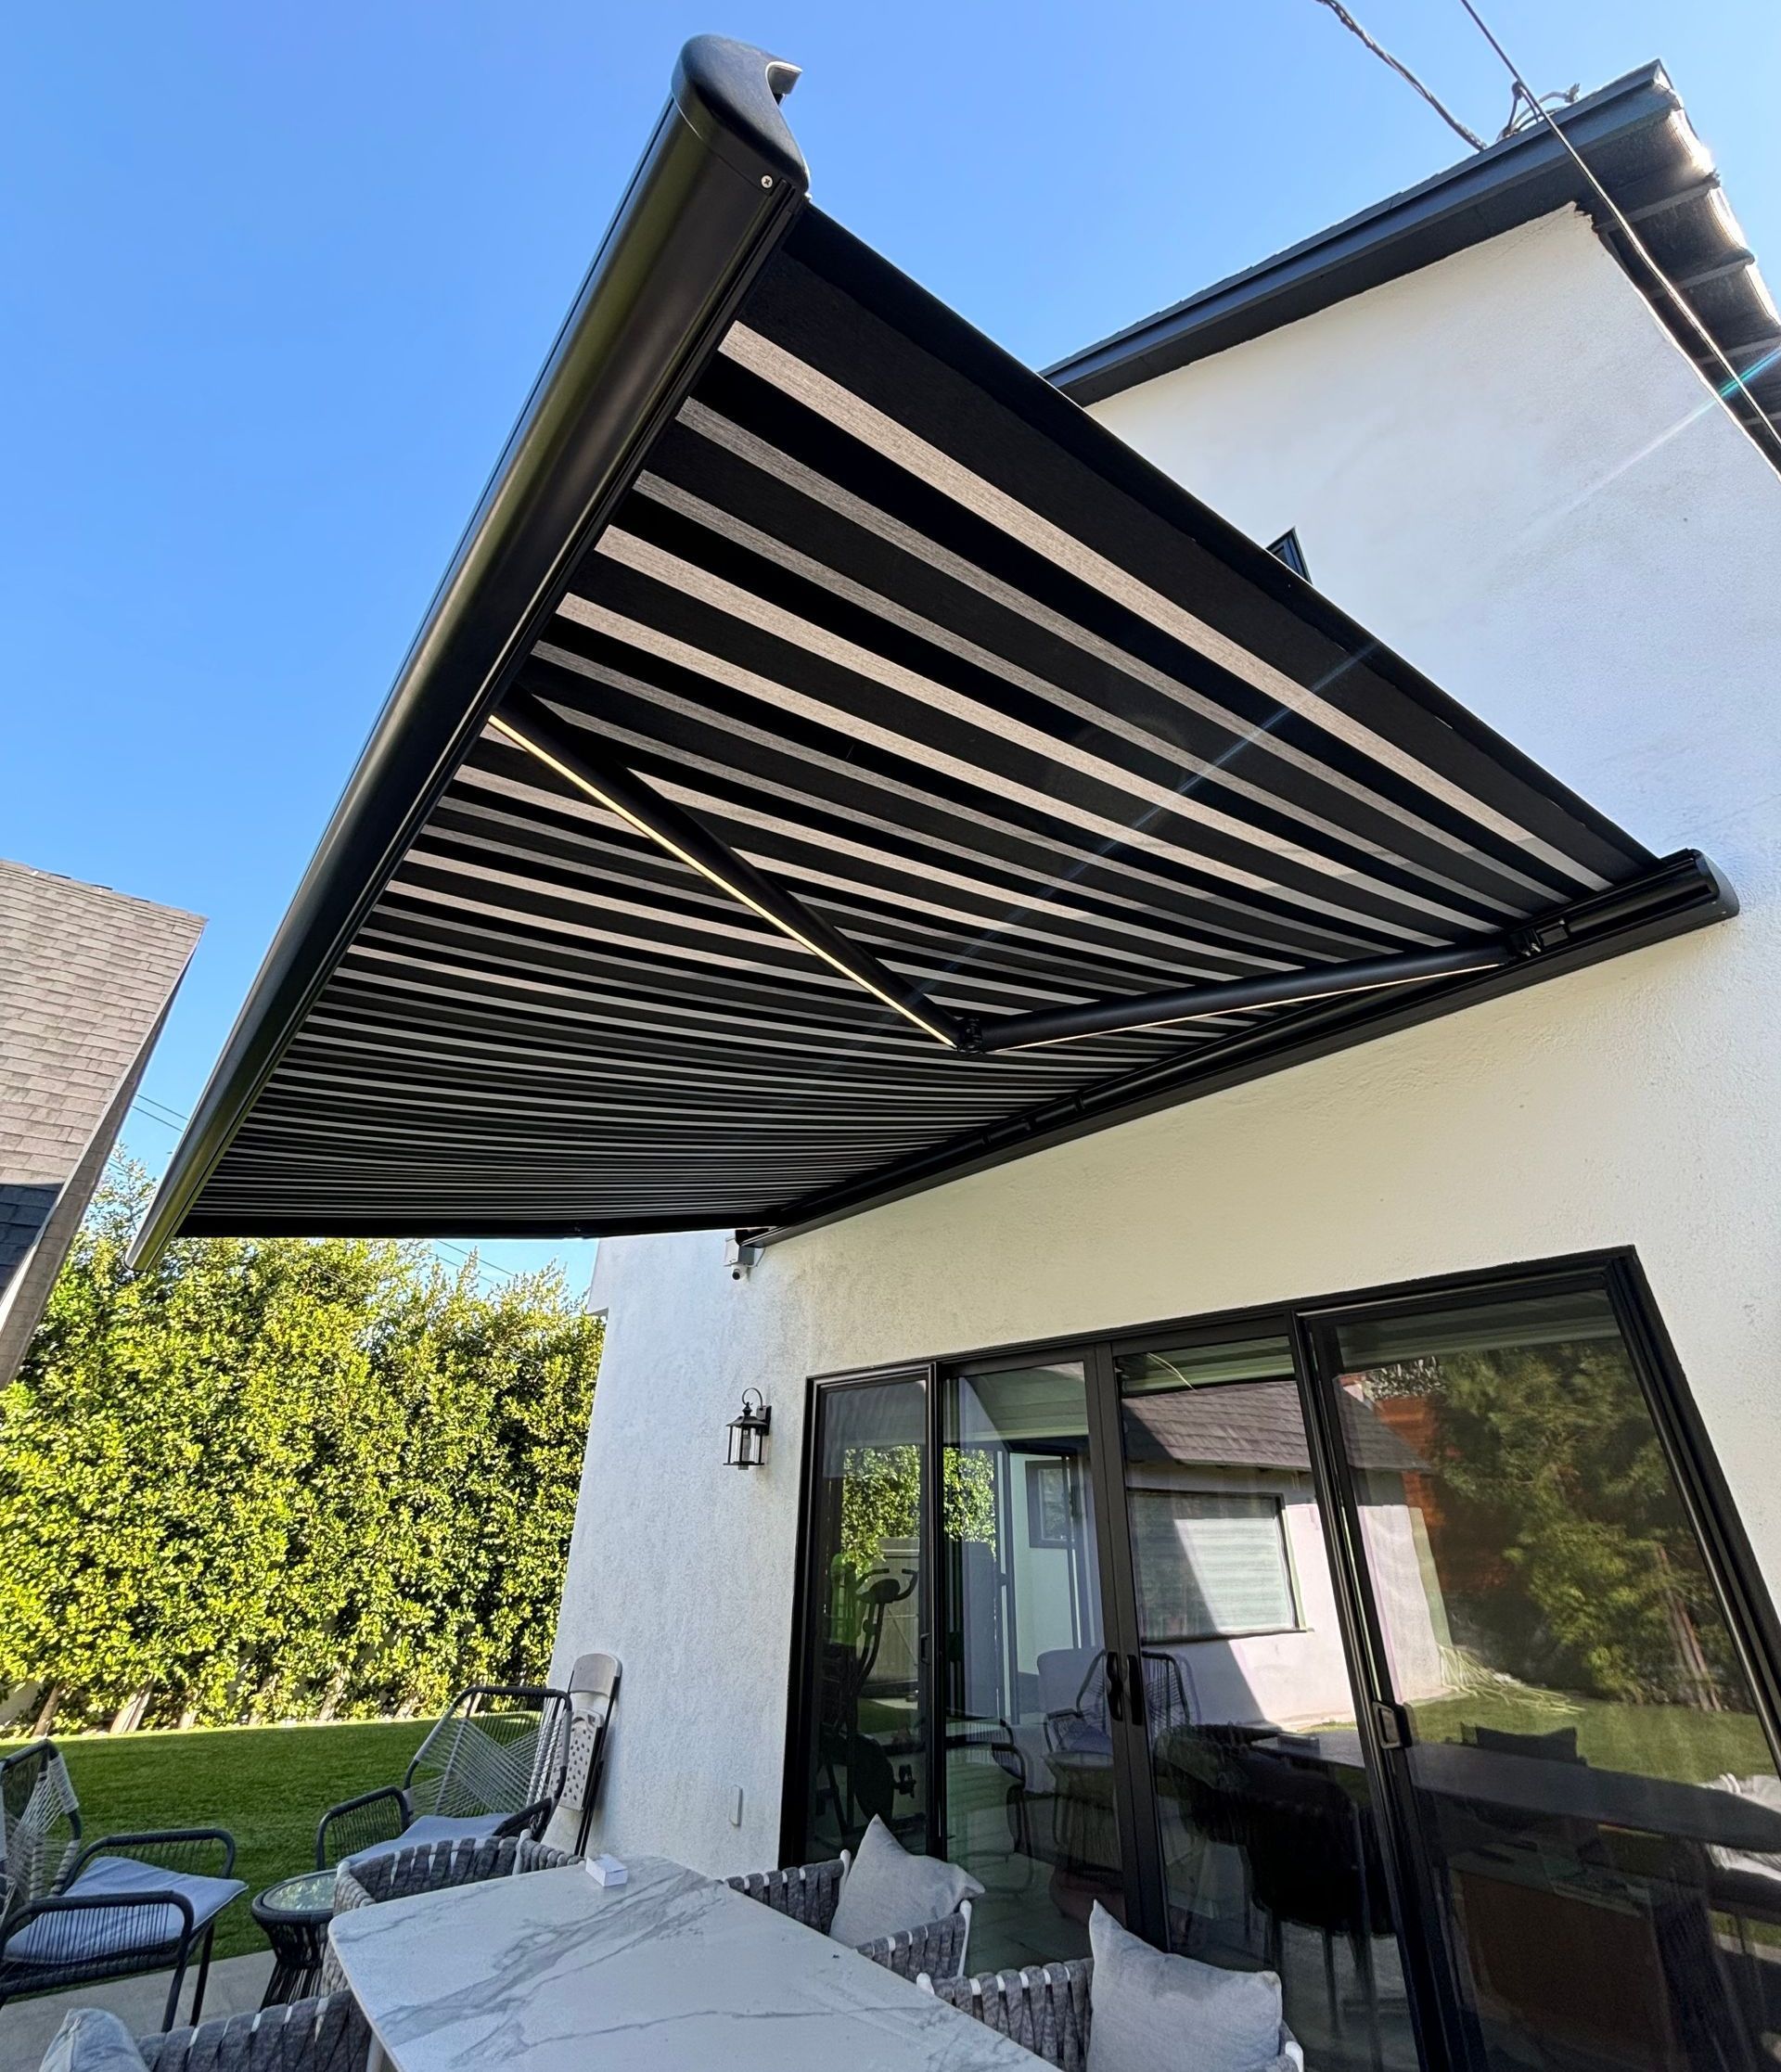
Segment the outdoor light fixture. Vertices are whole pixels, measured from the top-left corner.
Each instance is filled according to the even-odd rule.
[[[740,1413],[728,1426],[727,1464],[745,1468],[763,1464],[772,1413],[756,1389],[745,1389]]]

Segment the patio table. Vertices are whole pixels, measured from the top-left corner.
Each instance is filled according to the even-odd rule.
[[[1755,1852],[1781,1852],[1781,1815],[1762,1802],[1708,1785],[1447,1743],[1416,1743],[1406,1752],[1409,1779],[1418,1789],[1520,1813],[1573,1819]],[[1335,1771],[1360,1771],[1365,1762],[1358,1732],[1342,1728],[1315,1735],[1264,1738],[1255,1745],[1273,1753]]]
[[[252,1898],[250,1910],[274,1950],[275,1963],[261,2004],[264,2010],[305,1997],[315,1989],[324,1957],[323,1938],[333,1910],[335,1874],[331,1869],[299,1874],[282,1880]]]
[[[1032,2072],[1033,2059],[1021,2048],[841,1945],[685,1867],[662,1858],[631,1859],[627,1885],[601,1888],[577,1865],[466,1886],[356,1910],[334,1919],[328,1933],[338,1962],[374,2033],[373,2069],[384,2056],[401,2072],[471,2072],[510,2066],[529,2072]]]

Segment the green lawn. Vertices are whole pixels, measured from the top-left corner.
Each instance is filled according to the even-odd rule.
[[[431,1721],[416,1720],[76,1736],[60,1742],[81,1802],[84,1835],[207,1825],[227,1828],[237,1841],[236,1874],[247,1882],[250,1894],[294,1872],[313,1867],[316,1823],[327,1807],[382,1784],[397,1782]],[[265,1947],[243,1897],[219,1921],[215,1951],[220,1958]]]
[[[1723,1771],[1745,1776],[1772,1771],[1763,1731],[1753,1714],[1704,1711],[1680,1705],[1642,1705],[1585,1699],[1562,1699],[1511,1685],[1500,1693],[1488,1690],[1412,1707],[1415,1731],[1418,1740],[1458,1740],[1461,1721],[1531,1734],[1574,1726],[1579,1754],[1594,1766],[1689,1783],[1709,1784]]]

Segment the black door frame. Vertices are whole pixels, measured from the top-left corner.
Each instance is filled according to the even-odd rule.
[[[934,1434],[938,1395],[935,1363],[913,1360],[813,1381],[806,1391],[802,1424],[797,1550],[787,1719],[787,1750],[781,1794],[779,1862],[787,1867],[808,1860],[809,1793],[814,1780],[820,1694],[814,1671],[815,1633],[824,1597],[816,1571],[818,1546],[814,1513],[823,1404],[847,1390],[899,1383],[917,1384],[923,1391],[923,1439],[917,1635],[924,1720],[929,1740],[925,1848],[929,1854],[939,1854],[944,1832],[937,1821],[937,1768],[932,1752],[934,1705],[939,1690],[937,1591],[931,1551],[937,1545],[940,1518]]]
[[[955,1374],[1041,1363],[1080,1362],[1084,1367],[1104,1617],[1108,1644],[1135,1656],[1139,1630],[1126,1501],[1115,1358],[1119,1352],[1264,1332],[1290,1342],[1344,1648],[1419,2050],[1427,2072],[1454,2072],[1472,2060],[1471,2041],[1431,1942],[1432,1868],[1418,1847],[1403,1766],[1389,1759],[1404,1723],[1392,1706],[1381,1631],[1358,1534],[1357,1493],[1338,1436],[1333,1329],[1339,1320],[1586,1288],[1605,1290],[1740,1657],[1777,1770],[1781,1770],[1781,1622],[1635,1252],[1625,1247],[1385,1285],[1301,1299],[1086,1333],[1051,1337],[811,1378],[807,1392],[780,1861],[801,1861],[811,1720],[808,1660],[814,1557],[810,1514],[820,1400],[828,1388],[917,1377],[926,1387],[928,1453],[923,1583],[924,1694],[930,1742],[944,1718],[940,1561],[942,1381]],[[1123,1759],[1116,1761],[1121,1849],[1135,1929],[1166,1947],[1160,1834],[1146,1729],[1126,1719]],[[928,1849],[944,1848],[944,1759],[929,1746]]]

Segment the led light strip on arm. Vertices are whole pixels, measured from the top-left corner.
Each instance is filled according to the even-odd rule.
[[[694,819],[627,771],[597,765],[541,702],[524,694],[489,722],[493,730],[803,948],[879,1000],[938,1042],[955,1051],[967,1047],[965,1028],[955,1017],[901,978],[869,952],[853,943],[711,836]]]

